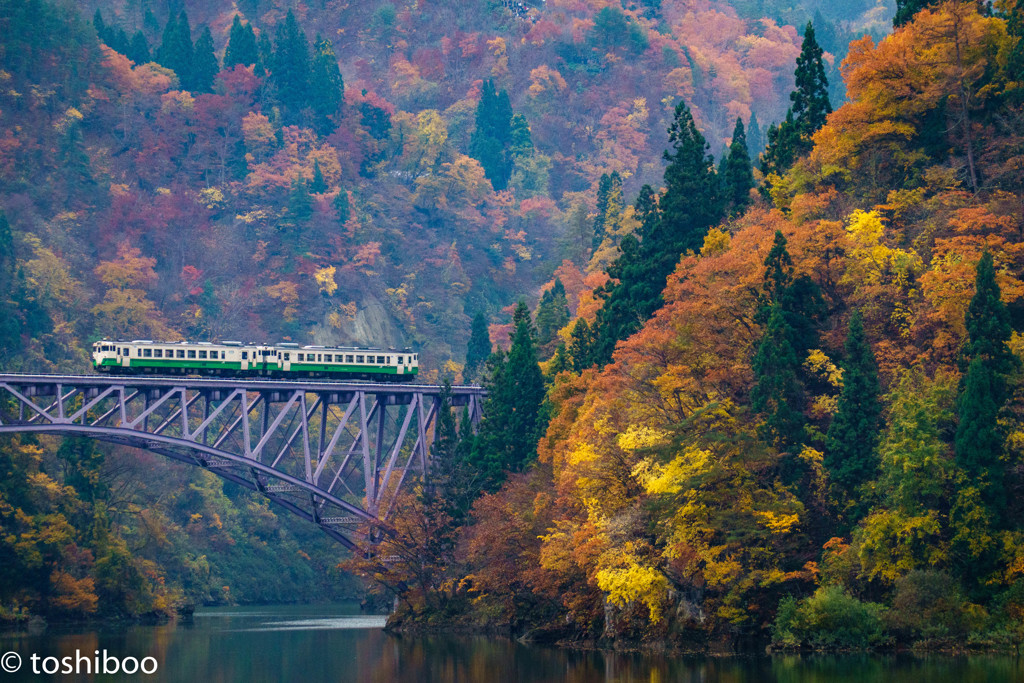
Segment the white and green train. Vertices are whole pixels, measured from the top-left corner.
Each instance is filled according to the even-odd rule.
[[[203,342],[160,342],[148,340],[122,341],[103,340],[94,343],[92,355],[94,368],[99,372],[122,374],[204,375],[285,378],[327,378],[384,381],[411,381],[418,375],[418,353],[406,350],[342,347],[302,346],[294,343],[260,344],[225,341],[217,343]]]

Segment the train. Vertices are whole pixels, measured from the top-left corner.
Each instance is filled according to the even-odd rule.
[[[316,378],[354,380],[410,382],[418,375],[418,353],[410,349],[389,349],[319,346],[301,346],[297,343],[255,344],[236,341],[208,342],[179,341],[163,342],[150,340],[116,341],[105,339],[92,344],[93,369],[102,373],[136,375],[205,375],[231,377],[260,377],[280,379]]]

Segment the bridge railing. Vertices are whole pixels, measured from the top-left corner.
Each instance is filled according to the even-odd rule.
[[[437,386],[356,383],[102,376],[0,375],[0,433],[32,433],[82,436],[146,449],[205,469],[261,493],[292,512],[321,526],[328,534],[352,548],[357,537],[387,528],[398,494],[412,479],[427,475],[441,390]],[[466,406],[474,424],[481,418],[484,391],[477,386],[452,387],[452,406]]]

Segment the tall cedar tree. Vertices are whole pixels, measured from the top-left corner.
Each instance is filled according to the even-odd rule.
[[[465,367],[463,375],[465,381],[471,381],[477,377],[480,370],[492,351],[492,345],[489,334],[486,318],[482,312],[478,312],[472,320]]]
[[[285,21],[277,26],[275,37],[270,79],[276,90],[277,97],[286,114],[286,120],[291,124],[299,121],[302,110],[308,106],[309,96],[310,62],[308,40],[290,8]]]
[[[659,203],[649,185],[642,188],[635,203],[636,214],[641,223],[639,244],[634,236],[627,235],[620,246],[622,254],[607,271],[613,280],[597,292],[605,301],[597,316],[592,360],[600,365],[610,362],[616,343],[637,331],[663,303],[661,295],[668,277],[685,251],[700,249],[709,228],[724,217],[724,203],[714,165],[714,159],[707,153],[708,145],[696,126],[689,108],[681,100],[675,110],[674,120],[668,131],[672,148],[663,152],[667,165],[664,176],[666,191]]]
[[[766,269],[760,300],[760,306],[755,317],[759,324],[765,325],[770,315],[772,305],[779,304],[788,327],[792,331],[791,344],[801,360],[805,357],[809,349],[817,346],[818,334],[818,325],[826,310],[825,302],[817,285],[806,274],[795,278],[792,260],[788,252],[787,241],[781,231],[776,230],[772,247],[764,263]]]
[[[247,66],[256,64],[258,60],[257,44],[255,34],[250,23],[242,23],[239,15],[235,14],[229,34],[228,43],[224,53],[223,68],[227,70],[237,65]]]
[[[348,193],[344,188],[340,188],[333,201],[333,207],[336,213],[338,223],[343,229],[350,217],[350,207]]]
[[[140,29],[133,36],[129,46],[129,50],[126,56],[136,64],[141,64],[148,63],[151,59],[148,43],[146,37]]]
[[[0,211],[0,359],[9,354],[15,352],[20,345],[20,326],[17,316],[17,307],[14,301],[16,280],[15,273],[15,258],[12,232],[5,212]]]
[[[331,41],[317,36],[314,46],[309,83],[310,89],[309,96],[314,118],[314,125],[320,134],[327,135],[333,131],[334,125],[332,118],[338,114],[343,101],[344,85],[337,59]]]
[[[737,118],[736,124],[727,156],[724,161],[724,167],[722,177],[726,198],[734,215],[742,214],[750,202],[750,191],[754,186],[754,180],[749,152],[747,146],[744,126],[741,119]]]
[[[782,452],[795,454],[805,437],[803,407],[805,402],[804,388],[799,376],[800,360],[791,343],[792,331],[785,319],[781,304],[775,303],[771,305],[767,323],[752,363],[756,383],[751,392],[752,408],[764,418],[759,430],[762,439]],[[790,468],[784,474],[784,481],[789,485],[796,480],[795,472]],[[786,462],[794,461],[791,456]]]
[[[471,466],[482,475],[482,489],[492,491],[498,488],[505,477],[505,471],[520,471],[536,458],[536,447],[545,427],[541,410],[545,395],[545,383],[538,361],[534,342],[535,334],[526,302],[520,301],[513,316],[514,328],[510,349],[507,355],[499,351],[490,359],[491,375],[487,384],[488,392],[482,421],[471,454]]]
[[[424,487],[424,503],[440,507],[449,519],[452,528],[446,531],[454,532],[456,527],[465,521],[473,500],[474,481],[460,448],[460,434],[451,405],[452,390],[450,380],[446,377],[437,398],[436,436],[431,447],[428,486]]]
[[[896,12],[893,19],[893,27],[897,28],[909,22],[917,12],[928,7],[939,4],[940,0],[896,0]]]
[[[755,161],[759,158],[764,149],[764,142],[760,125],[758,121],[756,112],[752,112],[749,122],[746,128],[746,135],[748,152],[752,160]]]
[[[860,311],[855,311],[850,319],[845,346],[845,356],[842,366],[843,387],[838,402],[838,409],[826,435],[826,450],[824,463],[831,480],[843,498],[857,501],[859,489],[877,474],[878,460],[875,450],[881,426],[880,392],[877,362],[866,336]]]
[[[574,372],[579,373],[593,365],[593,340],[591,327],[584,318],[578,318],[572,330],[569,351],[571,362],[571,367]]]
[[[309,188],[311,193],[316,194],[322,194],[328,190],[328,186],[323,176],[318,160],[314,160],[313,176]]]
[[[596,213],[594,221],[592,249],[597,250],[604,238],[606,230],[606,221],[609,197],[616,185],[621,189],[621,177],[616,170],[609,174],[603,172],[598,183],[597,194]]]
[[[796,61],[795,78],[796,89],[790,94],[791,106],[784,121],[777,126],[770,126],[767,135],[767,148],[762,158],[761,170],[764,174],[773,173],[784,174],[799,157],[809,152],[813,147],[812,136],[825,124],[827,117],[832,111],[828,93],[829,87],[823,61],[823,51],[816,41],[813,23],[807,22],[801,52]]]
[[[169,16],[163,32],[161,44],[156,53],[156,62],[175,72],[179,80],[179,86],[183,89],[190,89],[192,81],[192,71],[193,47],[187,14],[183,10],[177,18],[173,13]]]
[[[801,154],[808,153],[813,146],[810,140],[811,136],[825,124],[828,114],[833,113],[828,94],[828,84],[823,61],[823,51],[816,41],[813,24],[808,22],[805,29],[801,52],[796,61],[795,78],[796,89],[790,94],[794,119],[801,137]]]
[[[192,69],[192,88],[195,92],[206,93],[213,92],[214,80],[220,69],[214,50],[214,44],[209,27],[204,26],[201,34],[194,47]]]
[[[556,278],[552,288],[544,292],[538,306],[536,314],[536,325],[538,333],[538,342],[541,347],[549,345],[556,337],[557,332],[569,322],[570,313],[564,287],[560,279]]]
[[[513,114],[508,94],[504,89],[497,91],[493,80],[487,79],[482,85],[480,98],[476,112],[476,126],[470,141],[470,154],[480,162],[486,177],[490,180],[495,191],[506,190],[512,169],[512,162],[510,149],[512,136],[511,125]]]
[[[1018,367],[1019,362],[1006,345],[1012,333],[1008,310],[1001,300],[1000,289],[996,281],[992,255],[987,251],[978,262],[976,274],[976,291],[969,305],[965,319],[968,336],[962,359],[967,366],[958,400],[959,419],[955,439],[956,461],[973,481],[980,481],[984,487],[984,499],[995,512],[1006,506],[1003,491],[1003,467],[999,460],[1003,451],[1004,437],[998,422],[998,414],[1008,398],[1006,375]]]

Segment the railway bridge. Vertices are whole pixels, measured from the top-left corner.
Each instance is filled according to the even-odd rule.
[[[342,382],[101,376],[0,374],[0,433],[30,433],[85,437],[144,449],[206,470],[260,493],[291,512],[319,526],[330,536],[351,549],[368,534],[387,531],[398,493],[415,477],[427,475],[441,392],[440,386]],[[466,406],[475,425],[481,417],[485,390],[478,386],[452,386],[452,406]]]

